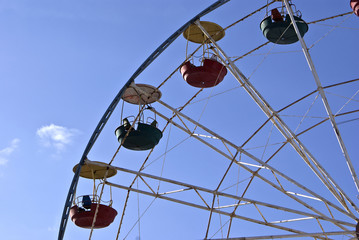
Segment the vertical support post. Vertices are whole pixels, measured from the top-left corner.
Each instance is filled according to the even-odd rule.
[[[325,94],[317,72],[312,59],[305,42],[300,33],[298,27],[294,18],[293,11],[288,1],[289,0],[283,0],[289,15],[292,23],[297,35],[301,45],[304,54],[310,69],[312,73],[316,83],[318,91],[321,96],[322,100],[324,106],[331,123],[333,129],[336,137],[340,146],[342,152],[346,160],[347,165],[350,172],[355,185],[359,194],[359,180],[356,173],[341,135],[331,109]]]

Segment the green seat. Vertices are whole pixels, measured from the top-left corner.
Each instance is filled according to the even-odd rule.
[[[124,140],[123,144],[123,147],[128,148],[126,149],[141,151],[139,150],[146,150],[151,149],[158,144],[158,143],[162,137],[162,133],[159,129],[152,125],[143,123],[138,123],[138,125],[137,129],[131,129],[127,137],[125,139],[126,133],[127,135],[128,130],[126,130],[124,125],[122,125],[115,130],[115,134],[117,138],[120,143]]]
[[[278,44],[289,44],[297,42],[299,40],[296,33],[294,28],[291,24],[291,20],[289,15],[287,14],[285,18],[285,21],[281,21],[275,22],[272,19],[270,15],[261,21],[260,27],[262,31],[264,36],[271,42]],[[308,31],[308,27],[307,23],[298,17],[294,16],[297,25],[302,38],[307,31]]]

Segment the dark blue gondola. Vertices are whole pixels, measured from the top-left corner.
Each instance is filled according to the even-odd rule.
[[[122,143],[123,147],[127,148],[127,149],[140,151],[143,150],[147,150],[151,149],[157,145],[162,137],[162,133],[156,126],[157,122],[155,120],[150,124],[143,123],[139,122],[136,129],[130,129],[130,125],[127,119],[124,119],[124,124],[120,126],[115,130],[115,134],[119,142]]]

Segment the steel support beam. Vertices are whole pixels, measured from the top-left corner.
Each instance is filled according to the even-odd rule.
[[[234,195],[222,192],[209,189],[191,184],[186,183],[146,173],[140,171],[136,171],[120,167],[110,165],[98,162],[86,160],[86,162],[91,163],[91,165],[97,165],[102,167],[106,167],[145,178],[153,179],[164,182],[183,187],[186,189],[174,190],[176,191],[171,191],[164,193],[154,193],[152,189],[148,186],[151,191],[154,195],[167,195],[176,192],[191,190],[195,190],[218,196],[246,202],[246,204],[254,204],[270,208],[292,213],[312,218],[319,219],[330,222],[334,224],[340,224],[345,225],[351,227],[355,227],[355,224],[349,223],[347,222],[309,213],[288,208],[247,198],[241,197]],[[233,207],[234,205],[228,206],[222,206],[222,208],[229,207]],[[214,209],[220,209],[219,207]]]
[[[199,123],[182,113],[177,111],[176,109],[163,102],[159,100],[158,102],[172,111],[199,127],[228,144],[234,148],[238,150],[243,154],[254,160],[266,168],[273,171],[292,183],[329,205],[346,215],[354,219],[357,218],[352,214],[346,212],[333,203],[325,199],[288,176],[264,162],[238,146],[237,146],[219,135],[219,134],[215,133]],[[202,139],[195,135],[194,135],[186,129],[181,126],[154,109],[150,109],[153,111],[159,116],[166,120],[171,122],[172,124],[188,134],[192,135],[192,137],[196,139],[205,144],[219,153],[230,160],[232,160],[231,157],[221,151]],[[288,196],[298,201],[298,199],[288,195],[293,193],[285,191],[260,175],[256,174],[257,177],[261,178],[261,179],[280,191],[281,191]],[[255,172],[251,170],[244,164],[238,162],[236,163],[246,170],[253,174]],[[305,204],[304,202],[300,201],[300,203],[310,209],[319,214],[316,210]]]
[[[294,238],[299,238],[310,237],[317,238],[315,237],[338,236],[351,235],[355,235],[355,232],[353,231],[337,231],[335,232],[319,232],[315,233],[297,234],[277,235],[262,236],[248,237],[228,238],[227,237],[226,240],[250,240],[267,239],[275,239]],[[221,238],[212,238],[212,240],[225,240],[225,239]]]
[[[226,212],[216,209],[212,209],[207,207],[177,199],[168,197],[163,195],[156,194],[138,189],[128,187],[118,184],[113,183],[106,181],[105,180],[105,184],[122,189],[135,192],[146,195],[165,200],[170,201],[189,206],[208,211],[212,211],[216,213],[236,218],[250,222],[260,224],[278,229],[295,233],[301,234],[305,234],[304,232],[294,229],[285,227],[254,219],[235,214],[230,213]],[[321,237],[317,237],[322,239],[326,239],[328,238]]]
[[[201,25],[199,21],[194,22],[202,31],[207,37],[215,47],[214,51],[216,51],[217,55],[224,63],[228,62],[227,66],[229,70],[234,76],[241,85],[252,98],[271,121],[278,130],[298,153],[309,167],[328,189],[343,207],[353,216],[354,216],[347,207],[345,203],[339,195],[340,192],[352,206],[355,210],[359,212],[359,209],[349,197],[345,193],[334,180],[314,157],[294,133],[279,116],[277,113],[264,98],[255,88],[249,81],[246,77],[237,67],[230,59],[227,55],[211,36]],[[309,158],[311,161],[310,163]],[[314,165],[313,167],[312,162]]]
[[[339,129],[335,120],[335,118],[328,101],[324,91],[313,61],[307,47],[305,42],[300,33],[296,22],[294,18],[293,12],[291,7],[287,0],[283,0],[292,23],[299,40],[310,70],[315,80],[316,86],[317,84],[317,89],[322,99],[322,101],[330,121],[336,137],[346,161],[348,168],[350,172],[355,185],[359,194],[359,180],[345,145],[340,133]],[[355,210],[359,212],[358,209]]]

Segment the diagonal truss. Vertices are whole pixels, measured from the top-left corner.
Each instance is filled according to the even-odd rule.
[[[240,147],[234,144],[226,139],[215,133],[199,123],[165,103],[158,99],[158,103],[159,103],[167,108],[177,115],[178,118],[182,118],[194,124],[198,127],[206,131],[215,138],[232,147],[238,151],[256,161],[263,167],[272,171],[276,173],[295,185],[314,196],[321,201],[326,204],[332,207],[342,213],[355,220],[357,218],[350,212],[344,211],[343,209],[302,185],[283,173],[257,158]],[[303,195],[291,192],[286,190],[280,185],[275,184],[258,173],[258,171],[254,171],[249,168],[244,163],[236,161],[231,154],[231,156],[225,153],[214,146],[189,130],[187,127],[183,127],[182,125],[175,122],[173,118],[169,119],[163,114],[159,112],[152,108],[151,111],[155,112],[156,114],[191,136],[219,153],[223,156],[231,161],[233,161],[244,169],[273,187],[294,200],[321,216],[327,218],[326,215],[311,206],[305,202],[299,199],[297,196],[303,196]],[[138,89],[134,83],[132,87],[136,88],[142,94],[147,94],[139,88]],[[344,230],[347,230],[341,226],[337,224],[335,224]],[[310,198],[314,198],[309,196],[304,196],[305,197]],[[212,212],[214,208],[212,206],[211,210]],[[182,124],[185,125],[182,120],[181,121]],[[207,208],[209,206],[206,204]],[[123,186],[120,188],[124,188]],[[173,200],[167,199],[171,201]]]
[[[176,111],[176,110],[165,103],[159,100],[158,102],[163,105],[167,107],[173,111],[177,114],[189,121],[193,123],[197,126],[203,129],[213,136],[214,136],[226,144],[238,150],[243,154],[254,160],[267,169],[271,170],[310,194],[314,196],[318,199],[332,207],[351,218],[356,219],[354,215],[343,210],[343,209],[302,185],[296,181],[285,174],[266,163],[262,161],[250,153],[238,146],[237,146],[221,136],[205,127],[201,124],[193,120],[184,114]],[[290,193],[279,186],[273,183],[264,177],[249,168],[246,163],[236,161],[235,163],[252,174],[269,184],[289,197],[299,202],[308,208],[319,214],[317,210],[307,204],[294,196]],[[169,121],[175,126],[190,135],[194,138],[203,143],[214,150],[219,153],[226,158],[232,161],[233,157],[227,154],[203,139],[197,136],[173,120],[168,118],[161,113],[152,109],[157,115],[163,118],[167,121]]]
[[[197,186],[174,180],[153,175],[142,172],[114,166],[102,163],[94,162],[86,160],[89,163],[100,166],[114,169],[137,176],[144,182],[148,189],[147,190],[137,189],[132,187],[128,187],[107,181],[103,182],[107,185],[139,193],[157,198],[166,200],[193,207],[204,210],[211,211],[224,215],[263,225],[279,229],[298,234],[298,236],[315,236],[322,239],[327,239],[323,236],[325,233],[320,234],[316,233],[312,235],[298,230],[281,226],[277,224],[290,221],[300,221],[310,219],[316,219],[330,222],[336,225],[343,225],[354,229],[355,224],[318,215],[305,212],[268,203],[238,196],[226,193]],[[216,198],[225,198],[243,201],[242,205],[247,205],[260,206],[288,212],[304,216],[300,218],[273,222],[263,221],[246,217],[236,214],[233,215],[225,210],[227,208],[233,207],[233,205],[221,206],[213,208],[210,208],[205,199],[206,197],[202,194],[209,194]],[[175,195],[178,197],[168,197],[170,194],[183,192],[185,191],[194,191],[198,196],[202,203],[203,204],[181,200],[179,195]],[[172,185],[176,190],[159,193],[155,191],[155,187],[151,185],[148,180],[158,180]],[[344,228],[347,233],[352,233]]]
[[[268,239],[281,239],[294,238],[313,237],[315,238],[316,237],[318,238],[324,235],[327,236],[333,236],[340,235],[338,236],[349,235],[355,235],[355,232],[353,231],[337,231],[335,232],[326,232],[324,233],[320,232],[316,233],[298,234],[277,235],[263,236],[246,237],[232,238],[226,238],[226,240],[249,240]],[[214,239],[211,240],[224,240],[223,238],[219,239],[218,238]]]
[[[301,44],[302,49],[310,69],[312,73],[316,83],[318,91],[322,99],[322,101],[330,121],[336,137],[340,146],[342,152],[344,156],[350,172],[357,190],[359,193],[359,180],[345,145],[338,127],[331,109],[324,91],[322,85],[315,67],[308,49],[305,42],[300,33],[296,22],[294,19],[293,12],[291,7],[287,0],[283,0],[287,10],[296,33]]]
[[[264,98],[254,87],[245,76],[230,59],[226,54],[211,36],[203,27],[198,20],[194,23],[198,26],[211,42],[215,48],[213,49],[216,53],[223,63],[227,63],[227,68],[252,98],[271,121],[278,130],[297,152],[313,172],[328,189],[337,200],[348,212],[349,210],[341,196],[344,196],[345,198],[358,213],[359,209],[354,203],[315,158],[293,132],[280,117],[277,113]]]

